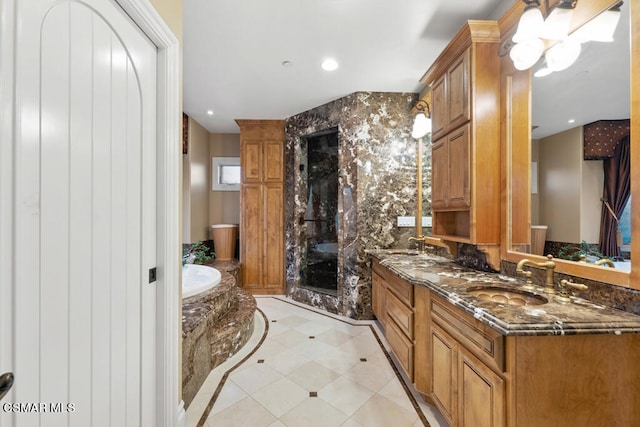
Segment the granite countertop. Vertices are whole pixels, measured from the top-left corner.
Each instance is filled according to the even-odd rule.
[[[472,286],[490,285],[519,290],[524,283],[523,280],[495,273],[480,272],[461,266],[446,258],[428,254],[422,254],[409,250],[368,250],[367,253],[379,260],[382,265],[412,284],[427,287],[433,292],[504,335],[565,335],[610,333],[614,334],[631,333],[640,333],[640,316],[571,296],[571,303],[556,302],[552,295],[544,294],[541,287],[536,287],[535,293],[549,300],[543,305],[515,306],[482,300],[467,291]]]

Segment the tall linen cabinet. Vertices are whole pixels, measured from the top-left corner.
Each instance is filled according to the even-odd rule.
[[[284,162],[285,122],[281,120],[235,120],[240,127],[241,163],[242,176],[240,202],[241,215],[240,222],[240,257],[243,288],[253,294],[285,294],[284,265]]]

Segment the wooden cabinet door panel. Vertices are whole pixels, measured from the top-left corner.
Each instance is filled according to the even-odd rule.
[[[392,319],[387,318],[385,333],[385,337],[389,343],[396,357],[405,371],[410,380],[413,381],[413,342],[408,339],[401,331]]]
[[[436,210],[446,208],[447,206],[447,199],[449,183],[448,171],[449,159],[447,139],[445,138],[433,143],[432,148],[432,209]]]
[[[429,289],[424,286],[416,286],[414,292],[414,299],[415,303],[414,310],[414,334],[415,338],[414,349],[414,382],[416,389],[426,397],[430,404],[431,384],[431,347],[430,338],[431,316],[430,317],[431,295]]]
[[[283,184],[264,184],[264,229],[263,264],[264,286],[268,288],[282,288],[284,282],[283,278],[284,262],[284,237],[282,233],[284,223],[283,196]]]
[[[244,140],[241,146],[242,151],[241,154],[241,165],[242,181],[243,183],[256,182],[260,182],[262,174],[262,165],[261,144],[259,140]]]
[[[456,391],[457,365],[457,351],[455,341],[447,334],[435,325],[432,324],[431,331],[431,340],[432,396],[436,405],[440,410],[442,414],[451,425],[455,425],[457,408]]]
[[[448,207],[457,208],[469,207],[471,203],[470,196],[470,180],[469,147],[470,143],[469,134],[469,126],[468,124],[448,135],[448,144],[449,178],[447,203]]]
[[[282,182],[284,177],[284,164],[283,159],[284,155],[283,146],[283,141],[269,140],[266,140],[263,145],[264,152],[263,153],[264,165],[263,169],[264,173],[264,182]]]
[[[473,427],[504,427],[506,419],[505,386],[504,380],[460,346],[458,356],[460,361],[459,372],[459,390],[460,426]]]
[[[391,291],[386,296],[386,316],[393,319],[402,332],[410,339],[413,339],[413,311],[399,300]]]
[[[374,313],[376,317],[383,327],[386,327],[386,290],[384,284],[384,280],[377,272],[372,272],[372,301]]]
[[[444,75],[439,79],[435,81],[431,88],[432,106],[432,140],[435,140],[445,135],[448,130],[448,124],[449,120],[448,115],[448,111],[446,97],[446,88],[447,90],[445,75]]]
[[[470,102],[469,77],[470,53],[470,49],[467,49],[464,54],[459,57],[452,65],[447,72],[448,82],[448,124],[450,130],[467,122],[470,118],[469,110]]]
[[[241,231],[242,235],[241,242],[241,259],[243,274],[243,281],[246,287],[258,287],[262,282],[262,247],[263,243],[262,222],[262,208],[263,204],[262,195],[262,189],[260,184],[243,184],[241,188],[242,194],[242,204]]]

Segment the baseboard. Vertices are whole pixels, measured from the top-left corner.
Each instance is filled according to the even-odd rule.
[[[180,401],[179,405],[178,403],[178,408],[176,412],[176,427],[186,427],[186,412],[184,406],[184,401]]]

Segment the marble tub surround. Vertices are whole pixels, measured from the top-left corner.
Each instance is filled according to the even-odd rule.
[[[592,302],[585,299],[573,297],[571,304],[562,304],[555,301],[552,296],[542,293],[542,287],[536,287],[535,293],[549,299],[545,305],[517,307],[482,300],[466,291],[469,287],[485,285],[498,286],[511,289],[519,289],[524,284],[523,280],[496,273],[482,272],[458,265],[450,259],[433,255],[420,254],[416,255],[400,254],[381,250],[368,252],[379,260],[381,264],[402,278],[415,285],[426,286],[435,294],[443,298],[504,335],[562,335],[624,333],[640,333],[640,316]]]
[[[330,312],[356,319],[371,319],[371,286],[365,247],[409,247],[408,238],[415,235],[415,228],[397,228],[397,216],[415,216],[416,166],[416,142],[410,135],[412,124],[411,109],[417,100],[417,93],[390,93],[358,92],[287,119],[285,155],[286,171],[285,196],[285,215],[286,275],[287,295],[296,300]],[[307,257],[307,226],[304,220],[308,206],[307,159],[304,137],[333,128],[338,129],[338,219],[337,224],[338,262],[338,295],[329,295],[304,288],[301,273]]]
[[[210,290],[183,300],[182,313],[182,385],[184,405],[188,407],[211,370],[222,363],[238,351],[250,337],[253,331],[256,300],[237,286],[239,263],[235,261],[214,261],[208,264],[221,271],[222,275],[221,282]]]

